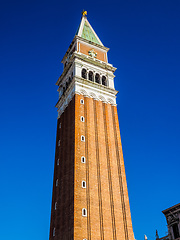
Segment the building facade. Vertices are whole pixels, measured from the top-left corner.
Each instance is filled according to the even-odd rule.
[[[160,239],[156,230],[156,240],[180,240],[180,203],[178,204],[173,206],[167,209],[162,211],[166,218],[168,230],[168,235],[165,236],[161,238]]]
[[[58,111],[57,132],[54,175],[50,230],[50,240],[134,240],[125,171],[120,134],[116,102],[116,96],[117,92],[114,87],[114,73],[116,69],[113,65],[108,63],[107,53],[109,49],[104,46],[91,26],[86,17],[84,12],[77,32],[62,61],[64,68],[62,75],[58,79],[57,83],[59,94],[59,99],[56,105]]]

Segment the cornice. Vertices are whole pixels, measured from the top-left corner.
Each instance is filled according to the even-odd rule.
[[[70,94],[74,89],[75,84],[73,83],[75,83],[75,79],[73,77],[73,79],[67,90],[65,91],[64,95],[61,96],[61,99],[60,97],[57,103],[56,103],[55,107],[58,108],[67,100]]]
[[[65,67],[63,72],[56,83],[56,85],[60,85],[59,84],[70,68],[73,62],[75,62],[75,59],[78,59],[91,64],[94,66],[97,66],[103,69],[105,69],[113,72],[114,73],[117,68],[114,67],[110,64],[96,59],[91,57],[84,54],[81,54],[77,52],[74,52],[69,60],[69,62],[66,67]]]
[[[169,213],[176,211],[180,211],[180,203],[177,204],[169,208],[162,211],[163,214],[166,215]]]
[[[75,35],[74,39],[76,39],[89,44],[95,46],[108,52],[110,48],[108,48],[104,46],[90,41],[83,38],[79,36]]]
[[[93,58],[87,55],[80,53],[76,52],[75,51],[73,55],[77,58],[86,62],[90,63],[95,66],[101,67],[101,68],[109,70],[113,72],[116,72],[114,71],[118,68],[113,67],[112,64],[107,63],[102,61],[95,58]]]
[[[73,56],[72,56],[69,61],[69,62],[65,68],[64,69],[62,73],[58,79],[56,83],[56,84],[58,87],[60,83],[63,78],[67,73],[72,65],[73,61],[71,60],[73,60]]]
[[[96,83],[86,79],[76,76],[75,78],[75,82],[82,84],[84,86],[94,88],[95,91],[104,92],[104,94],[108,94],[106,93],[116,96],[118,92],[117,90],[116,90],[103,85]]]
[[[75,39],[76,41],[75,36],[74,38],[68,48],[68,49],[65,54],[62,60],[61,61],[62,64],[69,53],[72,48],[72,47],[75,43]]]
[[[97,46],[95,47],[105,50],[107,52],[108,52],[110,48],[108,48],[106,47],[95,43],[87,40],[79,36],[75,35],[75,36],[72,41],[68,48],[68,49],[65,54],[61,62],[63,63],[66,57],[72,48],[72,47],[76,42],[78,39],[80,42],[84,42],[89,44],[93,46]]]
[[[55,106],[58,108],[58,119],[64,111],[67,106],[72,99],[75,94],[82,95],[85,97],[91,98],[95,99],[93,100],[101,101],[108,104],[108,103],[114,106],[116,106],[116,94],[119,92],[115,90],[107,87],[90,81],[79,77],[74,77],[72,80],[72,81],[68,88],[58,101]]]

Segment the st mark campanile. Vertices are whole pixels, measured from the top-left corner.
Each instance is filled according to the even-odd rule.
[[[62,61],[64,68],[62,75],[58,79],[57,83],[59,94],[59,99],[56,105],[58,110],[57,133],[54,174],[50,232],[50,240],[134,240],[126,179],[120,134],[116,102],[116,96],[117,92],[114,87],[114,73],[116,69],[112,64],[108,63],[107,53],[109,49],[103,45],[88,21],[86,16],[86,12],[83,12],[81,22],[75,36],[66,53]]]

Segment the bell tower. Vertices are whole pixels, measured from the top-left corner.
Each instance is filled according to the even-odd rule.
[[[121,141],[116,104],[116,96],[117,92],[114,87],[114,73],[116,69],[112,64],[108,63],[107,53],[109,49],[103,45],[87,19],[85,10],[82,16],[81,22],[75,36],[66,53],[62,61],[64,68],[63,72],[56,83],[58,87],[59,95],[59,99],[56,105],[58,111],[57,132],[54,175],[50,232],[49,240],[134,240],[125,172]]]

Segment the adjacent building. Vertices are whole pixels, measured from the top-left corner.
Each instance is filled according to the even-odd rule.
[[[167,223],[168,231],[168,235],[161,238],[160,239],[156,230],[156,239],[159,240],[180,240],[180,203],[178,204],[173,206],[161,212],[165,215]]]

